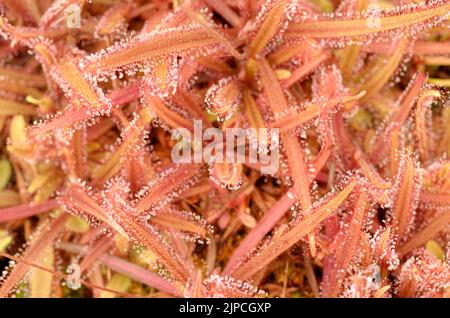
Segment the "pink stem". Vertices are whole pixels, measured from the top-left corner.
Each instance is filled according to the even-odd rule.
[[[240,260],[252,249],[257,246],[264,237],[266,235],[271,231],[276,224],[296,201],[294,198],[290,198],[286,193],[263,217],[247,236],[243,240],[234,252],[223,271],[222,275],[229,275],[233,271]]]
[[[31,203],[27,203],[11,207],[0,209],[0,222],[5,222],[24,218],[36,215],[57,208],[59,205],[56,200],[52,199],[39,204]]]
[[[99,257],[100,261],[113,270],[129,277],[136,281],[140,282],[164,292],[174,295],[181,296],[177,292],[175,287],[168,281],[162,277],[150,271],[132,263],[126,261],[114,256],[103,255]]]
[[[206,0],[206,3],[211,7],[218,13],[234,27],[240,26],[241,22],[241,18],[222,0]]]
[[[117,257],[105,254],[98,257],[98,258],[102,263],[118,273],[128,276],[136,281],[170,294],[178,296],[182,296],[170,282],[157,274],[139,266]],[[86,246],[65,242],[61,242],[58,246],[59,249],[72,253],[83,255],[87,252]]]
[[[117,89],[113,91],[108,94],[108,98],[111,100],[111,104],[115,107],[122,105],[137,99],[140,97],[139,86],[140,88],[141,82],[139,81],[130,84],[122,88]]]
[[[291,76],[287,79],[283,81],[283,87],[288,88],[302,78],[311,73],[323,62],[327,59],[328,59],[328,55],[325,53],[321,53],[310,61],[307,62],[294,71]]]

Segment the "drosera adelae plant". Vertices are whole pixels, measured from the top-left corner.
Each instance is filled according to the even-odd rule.
[[[75,291],[83,297],[449,297],[450,136],[448,19],[450,4],[443,0],[412,1],[404,5],[394,1],[241,0],[128,1],[32,0],[33,6],[0,3],[0,256],[10,261],[2,271],[0,296],[67,297]],[[252,136],[242,144],[216,147],[228,155],[242,146],[246,153],[238,162],[175,161],[171,153],[178,143],[195,154],[207,142],[171,138],[180,130],[193,134],[201,121],[200,132],[253,131]],[[254,149],[266,157],[275,154],[279,164],[275,170],[265,174],[261,162],[247,160]],[[77,7],[80,24],[66,23],[67,11]],[[277,129],[280,139],[267,139],[263,148],[253,145]]]

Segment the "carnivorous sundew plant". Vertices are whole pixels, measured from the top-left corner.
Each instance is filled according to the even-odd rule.
[[[0,296],[7,297],[444,297],[450,296],[450,76],[450,1],[444,0],[0,0],[0,257],[1,265]]]

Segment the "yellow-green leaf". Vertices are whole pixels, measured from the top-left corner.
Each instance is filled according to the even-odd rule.
[[[80,217],[76,216],[71,216],[65,226],[66,229],[73,232],[78,233],[84,233],[89,229],[89,225],[85,220]]]
[[[8,160],[4,159],[3,159],[1,160],[0,161],[0,190],[2,190],[5,188],[9,181],[12,173],[12,169],[10,164]]]
[[[131,280],[129,277],[119,274],[114,274],[109,281],[106,286],[108,289],[123,293],[127,291],[131,285]],[[102,291],[100,295],[101,298],[113,298],[118,296],[118,294],[106,291]]]
[[[8,246],[11,242],[12,240],[12,236],[7,232],[9,231],[4,230],[0,230],[0,252],[3,252]]]
[[[429,240],[426,244],[426,249],[439,259],[439,260],[443,260],[444,256],[444,252],[440,245],[434,240]]]
[[[33,268],[30,272],[30,276],[29,280],[30,284],[30,298],[46,298],[50,297],[52,290],[52,282],[53,274],[42,270],[37,268]],[[43,251],[39,257],[39,261],[37,263],[41,266],[52,270],[54,263],[54,254],[53,247],[49,244]]]
[[[26,142],[26,123],[24,117],[20,115],[16,115],[18,116],[14,116],[11,122],[10,133],[10,137],[13,145],[16,146],[23,146]]]
[[[156,256],[148,249],[144,247],[140,246],[133,246],[133,247],[130,252],[130,258],[132,262],[141,266],[147,266],[150,264],[154,264],[157,260]]]

